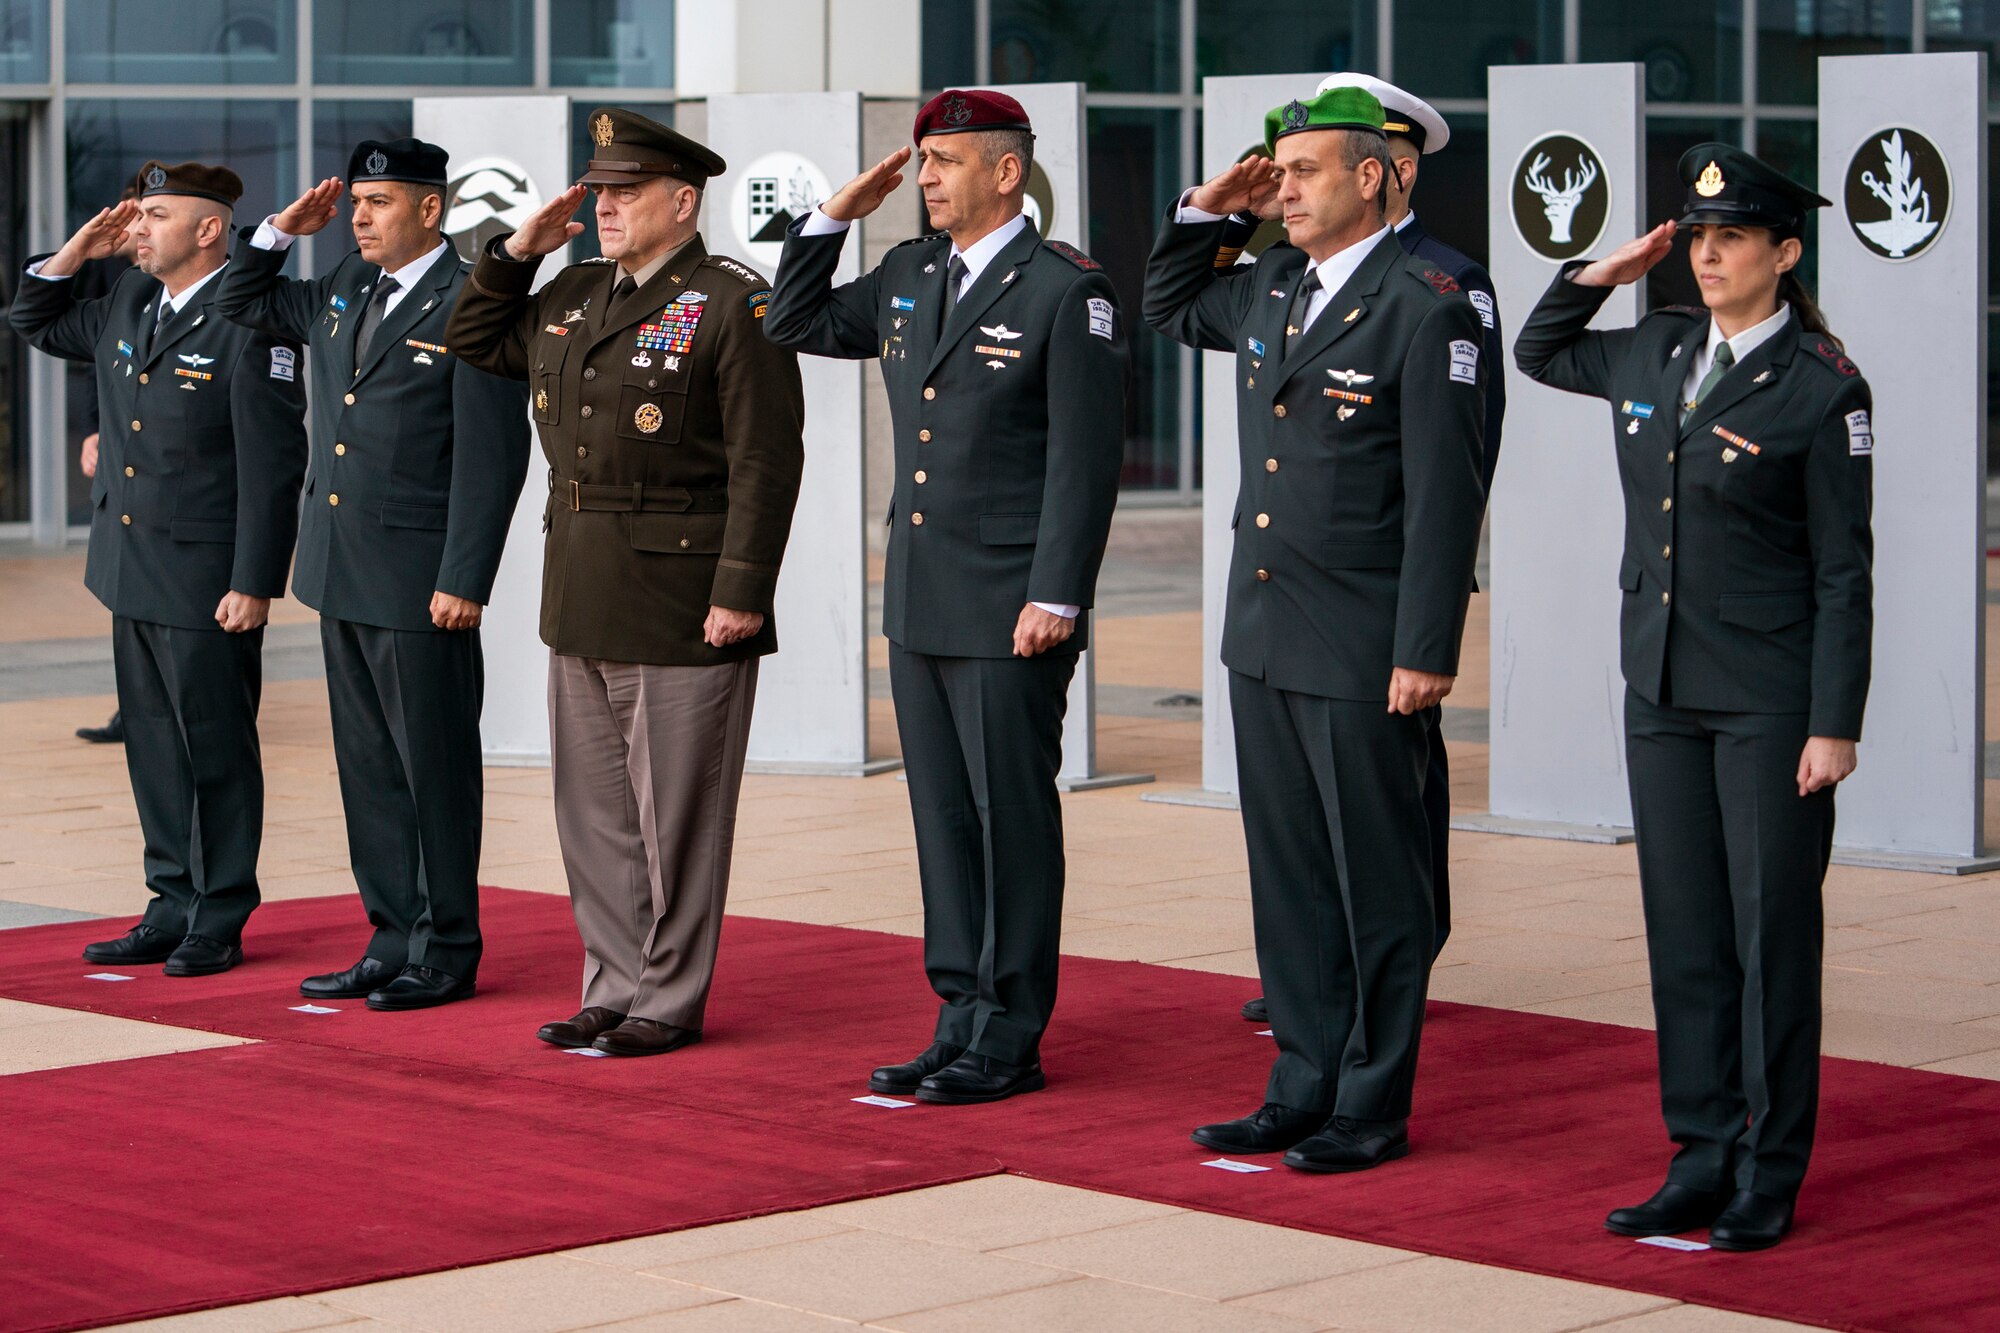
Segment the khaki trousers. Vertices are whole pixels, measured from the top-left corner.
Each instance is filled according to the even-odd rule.
[[[555,817],[577,924],[586,951],[582,1003],[693,1030],[701,1029],[721,929],[757,674],[756,658],[717,666],[679,667],[610,662],[551,653],[549,688]]]

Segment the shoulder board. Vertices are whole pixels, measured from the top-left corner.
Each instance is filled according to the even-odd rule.
[[[1406,270],[1414,278],[1424,283],[1440,297],[1460,292],[1462,288],[1455,277],[1428,261],[1413,255],[1406,260]]]
[[[1101,270],[1102,266],[1087,255],[1062,241],[1050,239],[1041,242],[1044,246],[1084,271],[1088,272]]]
[[[1824,335],[1801,331],[1801,346],[1840,377],[1852,378],[1860,375],[1859,369],[1832,340]]]
[[[1668,305],[1659,309],[1663,313],[1669,313],[1690,318],[1705,318],[1709,313],[1705,308],[1686,305]]]
[[[580,261],[580,265],[603,264],[609,264],[615,261],[605,256],[593,256]]]
[[[945,239],[945,233],[937,232],[919,235],[897,243],[891,249],[898,249],[906,247]]]
[[[769,286],[768,280],[754,270],[732,258],[712,254],[706,256],[698,267],[704,267],[721,269],[751,287],[761,288]]]

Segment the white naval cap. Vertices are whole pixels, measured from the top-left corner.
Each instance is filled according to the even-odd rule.
[[[1344,72],[1332,75],[1321,81],[1316,91],[1322,93],[1335,88],[1350,87],[1364,90],[1377,98],[1385,112],[1385,133],[1409,138],[1424,155],[1443,149],[1449,140],[1449,127],[1441,115],[1425,101],[1390,83],[1367,74]]]

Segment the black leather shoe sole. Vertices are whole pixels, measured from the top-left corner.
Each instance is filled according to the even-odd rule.
[[[1732,1252],[1752,1252],[1771,1248],[1782,1242],[1785,1232],[1773,1235],[1718,1237],[1711,1233],[1710,1244],[1714,1249]]]
[[[1714,1216],[1702,1217],[1697,1216],[1686,1219],[1662,1219],[1656,1223],[1650,1223],[1622,1220],[1607,1217],[1604,1224],[1605,1229],[1616,1234],[1634,1237],[1650,1237],[1675,1235],[1702,1229],[1710,1225]]]
[[[197,963],[178,961],[170,958],[163,969],[164,976],[184,978],[216,975],[232,969],[241,963],[243,956],[241,947],[232,947],[226,954]]]
[[[180,943],[176,940],[159,949],[140,952],[116,951],[101,951],[96,945],[86,947],[80,955],[84,961],[102,965],[154,965],[166,962]]]
[[[365,1008],[379,1012],[393,1012],[412,1011],[443,1006],[450,1003],[471,998],[476,994],[476,985],[468,985],[442,995],[432,994],[379,1001],[372,992],[365,1002]]]
[[[1257,997],[1245,1003],[1240,1010],[1241,1017],[1246,1021],[1264,1023],[1270,1022],[1267,1003],[1265,997]]]
[[[1349,1173],[1371,1169],[1384,1163],[1406,1157],[1411,1149],[1406,1141],[1390,1148],[1379,1158],[1362,1162],[1325,1162],[1304,1158],[1296,1158],[1288,1151],[1283,1159],[1284,1165],[1298,1170],[1327,1174]]]
[[[914,1092],[916,1099],[927,1103],[945,1105],[964,1105],[996,1102],[1020,1094],[1043,1090],[1046,1085],[1045,1074],[1039,1069],[1023,1078],[996,1089],[976,1091],[959,1091],[948,1088],[931,1088],[919,1086]]]

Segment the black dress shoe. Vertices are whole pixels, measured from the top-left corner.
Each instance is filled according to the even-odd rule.
[[[300,983],[299,993],[307,999],[338,999],[361,998],[390,983],[402,971],[400,967],[372,957],[365,957],[346,970],[308,977]]]
[[[536,1033],[537,1040],[568,1049],[590,1047],[598,1036],[615,1028],[626,1021],[625,1015],[604,1007],[594,1006],[584,1009],[569,1020],[552,1022],[543,1025]]]
[[[967,1051],[944,1068],[922,1080],[913,1094],[917,1099],[929,1103],[955,1105],[984,1103],[1002,1100],[1018,1094],[1042,1090],[1045,1086],[1045,1077],[1038,1060],[1016,1065]]]
[[[1251,1154],[1285,1151],[1311,1137],[1327,1123],[1328,1113],[1324,1111],[1303,1111],[1273,1103],[1267,1103],[1249,1116],[1235,1120],[1204,1125],[1192,1131],[1191,1137],[1197,1144],[1226,1153]]]
[[[434,1007],[473,996],[476,989],[473,979],[461,979],[434,968],[418,965],[408,965],[391,981],[368,994],[365,1007],[379,1011],[406,1011]]]
[[[163,972],[168,977],[197,977],[218,974],[232,969],[242,961],[243,954],[239,944],[233,941],[222,941],[198,935],[189,935],[183,939],[166,961]]]
[[[1405,1121],[1388,1124],[1363,1122],[1336,1115],[1316,1134],[1288,1150],[1282,1159],[1285,1165],[1301,1170],[1327,1173],[1350,1172],[1368,1169],[1405,1156],[1410,1152]]]
[[[1240,1009],[1241,1017],[1247,1021],[1268,1024],[1270,1020],[1266,998],[1260,995],[1248,1001]]]
[[[1641,1237],[1678,1234],[1709,1225],[1723,1210],[1728,1196],[1722,1191],[1703,1191],[1668,1181],[1648,1200],[1640,1205],[1615,1209],[1605,1218],[1605,1228],[1621,1235]]]
[[[869,1088],[876,1094],[913,1094],[924,1079],[946,1068],[965,1053],[965,1048],[943,1042],[935,1042],[910,1062],[876,1068],[870,1075]]]
[[[119,939],[88,944],[82,951],[82,959],[93,963],[138,965],[164,963],[175,951],[184,938],[179,934],[166,932],[143,924],[135,926]]]
[[[122,720],[122,713],[115,711],[106,724],[100,727],[85,727],[75,729],[75,735],[79,738],[95,744],[122,743],[126,737]]]
[[[663,1054],[702,1041],[702,1031],[685,1029],[659,1021],[628,1016],[622,1023],[596,1036],[591,1044],[594,1049],[616,1056],[646,1056]]]
[[[1790,1229],[1794,1210],[1793,1201],[1739,1189],[1730,1199],[1727,1206],[1715,1220],[1710,1231],[1710,1242],[1717,1249],[1733,1251],[1762,1250],[1776,1245]]]

